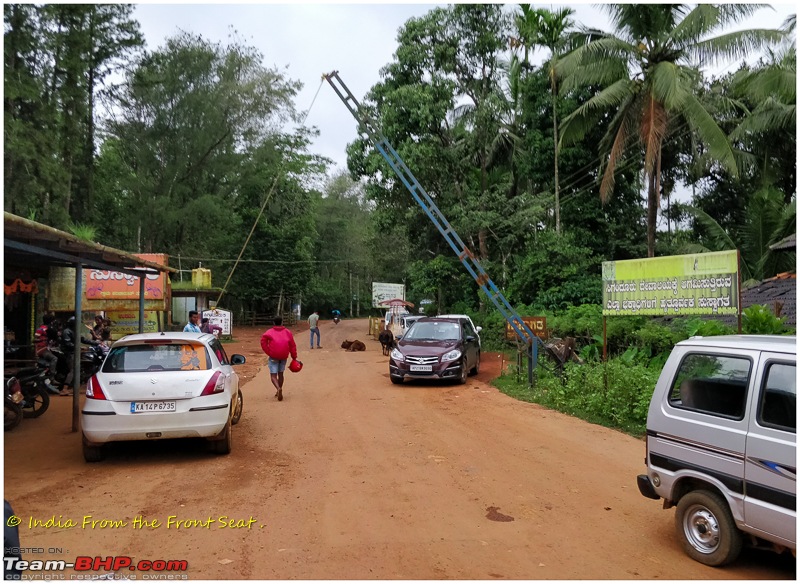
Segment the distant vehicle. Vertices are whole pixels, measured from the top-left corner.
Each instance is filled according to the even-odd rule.
[[[446,315],[438,315],[437,318],[462,318],[467,320],[475,331],[476,335],[478,339],[479,347],[481,342],[479,333],[482,331],[482,327],[478,326],[475,326],[472,320],[468,315],[464,314],[448,314]]]
[[[711,566],[721,566],[734,561],[745,543],[777,551],[796,550],[796,338],[792,336],[751,335],[745,336],[694,337],[677,344],[665,364],[654,391],[647,416],[646,473],[637,477],[638,490],[647,498],[663,499],[664,508],[676,507],[675,524],[678,538],[688,556],[699,562]]]
[[[100,370],[88,380],[81,416],[84,458],[88,462],[96,462],[104,458],[103,446],[107,443],[117,441],[197,437],[209,440],[211,451],[220,454],[229,454],[232,447],[231,428],[242,416],[243,402],[238,376],[232,366],[245,363],[245,357],[237,354],[228,357],[220,341],[213,334],[173,332],[136,334],[125,336],[114,343]]]
[[[411,313],[405,311],[398,314],[395,313],[390,310],[387,310],[384,319],[385,328],[390,328],[393,319],[395,320],[395,324],[400,324],[401,319],[411,316]]]
[[[450,379],[462,384],[466,382],[468,374],[477,374],[480,366],[480,347],[477,335],[471,323],[463,318],[436,318],[420,318],[407,331],[390,353],[389,372],[392,383],[401,384],[406,379]]]
[[[416,322],[425,317],[425,315],[411,315],[402,317],[400,322],[401,332],[404,335],[411,326]]]

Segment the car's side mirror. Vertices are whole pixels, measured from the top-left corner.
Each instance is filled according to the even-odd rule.
[[[396,341],[398,341],[402,339],[403,335],[401,334],[402,335],[397,335],[395,338]]]
[[[467,336],[465,339],[466,342],[472,342],[476,341],[476,337],[472,336]]]
[[[237,365],[244,364],[246,361],[246,357],[240,354],[233,354],[231,357],[231,364],[233,365]]]
[[[475,327],[476,332],[478,332],[478,333],[482,331],[482,327],[478,326]]]

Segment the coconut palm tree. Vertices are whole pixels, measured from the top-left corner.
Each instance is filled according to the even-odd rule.
[[[660,204],[662,147],[665,137],[674,125],[685,122],[705,145],[716,161],[736,176],[737,170],[733,150],[725,134],[696,96],[694,90],[700,74],[698,67],[747,56],[750,52],[778,42],[785,36],[781,30],[750,29],[711,36],[753,14],[760,6],[736,4],[690,6],[677,4],[627,4],[604,6],[611,18],[616,33],[599,33],[599,38],[576,48],[557,63],[556,71],[563,79],[561,91],[568,92],[577,88],[597,85],[605,87],[563,120],[561,143],[569,143],[581,139],[591,127],[611,112],[605,139],[600,143],[602,179],[599,196],[604,203],[613,191],[615,170],[630,145],[639,141],[633,157],[643,155],[643,166],[647,195],[647,234],[648,256],[654,257],[657,214]]]

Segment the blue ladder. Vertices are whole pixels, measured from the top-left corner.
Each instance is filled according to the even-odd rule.
[[[359,124],[359,132],[370,139],[373,145],[388,163],[443,236],[464,266],[485,294],[489,297],[524,344],[530,345],[532,362],[535,368],[538,351],[538,339],[513,308],[490,278],[486,272],[449,223],[431,198],[415,178],[413,174],[370,117],[364,110],[338,75],[338,70],[323,75]]]

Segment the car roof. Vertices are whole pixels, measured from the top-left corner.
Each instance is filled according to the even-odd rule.
[[[124,336],[117,340],[113,345],[121,344],[136,343],[152,341],[173,341],[184,342],[192,340],[203,342],[207,342],[214,339],[214,335],[207,333],[181,332],[157,332],[155,333],[137,333]]]
[[[458,323],[460,318],[455,316],[449,317],[437,316],[435,317],[424,317],[420,319],[421,321],[442,322],[447,322]]]
[[[708,337],[695,336],[677,343],[681,346],[692,346],[739,349],[751,349],[796,354],[796,336],[764,335],[723,335]]]

